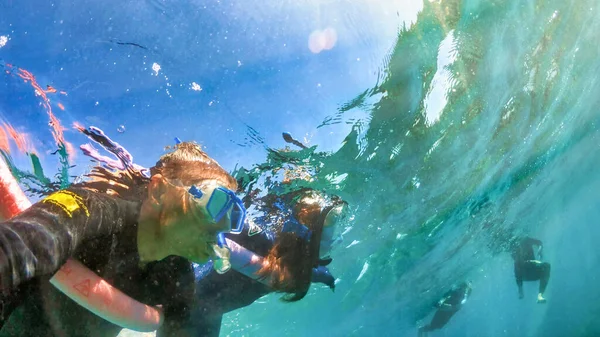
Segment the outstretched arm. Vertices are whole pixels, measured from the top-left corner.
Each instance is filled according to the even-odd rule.
[[[36,277],[55,273],[58,269],[73,253],[85,239],[121,231],[127,225],[137,221],[139,206],[138,204],[80,188],[72,188],[57,192],[36,203],[19,215],[0,224],[0,288],[5,295],[9,295],[19,284]]]

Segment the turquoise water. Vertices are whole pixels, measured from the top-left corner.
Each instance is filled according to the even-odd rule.
[[[236,1],[209,6],[211,21],[188,9],[202,7],[200,0],[173,6],[159,1],[133,2],[116,10],[82,6],[77,9],[65,3],[48,23],[53,28],[59,15],[107,12],[129,41],[144,45],[115,54],[106,36],[98,42],[102,24],[91,23],[80,42],[45,42],[42,51],[23,53],[33,48],[20,29],[0,51],[0,59],[39,74],[38,82],[72,90],[60,101],[69,106],[60,117],[67,125],[72,120],[114,129],[127,126],[118,139],[147,167],[173,136],[200,139],[226,168],[248,168],[263,162],[269,148],[284,147],[279,134],[286,130],[318,147],[293,154],[318,175],[313,185],[341,195],[352,207],[353,215],[331,268],[338,280],[335,293],[317,285],[299,304],[283,304],[274,295],[226,316],[221,336],[415,336],[416,326],[429,320],[433,304],[451,285],[466,279],[473,281],[473,293],[467,305],[442,329],[431,336],[600,336],[600,301],[597,243],[600,237],[595,221],[600,217],[596,195],[600,184],[598,173],[598,91],[600,18],[597,1],[428,1],[416,8],[404,2],[388,7],[377,1],[351,4],[340,1],[273,5],[246,13],[246,17],[279,32],[256,40]],[[545,258],[553,265],[546,305],[535,304],[536,284],[525,284],[525,299],[519,301],[506,241],[516,234],[530,234],[545,242]],[[37,136],[39,148],[51,149],[44,112],[28,86],[7,73],[0,98],[0,109],[5,120]],[[305,49],[307,29],[294,27],[315,21],[338,28],[338,45],[317,57]],[[166,36],[158,36],[160,22],[142,21],[146,10],[159,8],[173,25],[165,27]],[[188,84],[198,73],[205,77],[200,99]],[[24,21],[44,12],[4,5],[13,13],[23,10]],[[56,159],[49,155],[41,156],[47,172],[55,172]],[[297,52],[291,27],[306,31]],[[150,78],[152,59],[160,60],[161,72]],[[214,42],[211,34],[233,36],[231,42]],[[60,28],[52,29],[39,35],[57,39]],[[108,61],[97,69],[86,57]],[[126,64],[110,73],[108,66],[112,61]],[[272,46],[285,43],[293,50],[287,53]],[[66,137],[78,145],[78,136],[67,131]],[[194,62],[193,52],[205,55],[202,62]],[[28,165],[23,157],[16,156],[17,166]],[[127,15],[134,13],[133,23],[125,24]],[[271,8],[280,14],[268,21]],[[191,22],[198,23],[204,30],[191,29]],[[75,51],[60,51],[70,43]],[[5,17],[0,27],[9,31]],[[293,15],[308,16],[306,23]],[[142,27],[149,33],[131,32]],[[235,54],[225,53],[234,44]],[[84,171],[85,163],[73,171]]]
[[[342,148],[326,159],[322,174],[348,174],[339,186],[343,196],[357,208],[351,231],[344,238],[360,242],[336,258],[335,271],[341,271],[338,293],[325,301],[321,294],[315,294],[292,311],[298,316],[269,322],[269,327],[254,327],[257,334],[278,329],[276,333],[293,335],[316,324],[323,335],[413,335],[415,322],[431,312],[431,305],[453,283],[470,278],[475,286],[469,303],[438,336],[593,336],[600,333],[597,317],[597,278],[598,254],[595,247],[599,234],[595,227],[598,150],[597,43],[598,19],[596,2],[569,2],[445,1],[440,5],[427,3],[413,26],[401,32],[394,50],[386,60],[383,81],[341,108],[338,117],[355,110],[369,111],[362,123],[356,123]],[[501,251],[508,237],[525,232],[543,240],[553,269],[548,293],[549,303],[543,307],[534,302],[535,286],[527,287],[529,301],[517,299],[510,255]],[[268,307],[258,314],[255,307],[236,314],[233,322],[242,326],[268,316]]]

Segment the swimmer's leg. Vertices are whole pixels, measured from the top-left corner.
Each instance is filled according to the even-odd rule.
[[[550,275],[551,265],[548,263],[544,262],[540,262],[538,265],[540,276],[539,292],[538,297],[538,303],[544,303],[547,301],[546,300],[543,295],[544,295],[549,279]]]
[[[435,330],[440,329],[446,325],[451,318],[457,311],[458,310],[437,310],[434,316],[431,321],[427,326],[423,327],[423,331],[426,332]]]
[[[524,281],[540,281],[539,287],[538,300],[537,298],[538,303],[545,303],[546,299],[543,296],[547,286],[549,280],[550,272],[550,264],[536,260],[533,260],[525,262],[523,270],[524,270],[523,277]]]

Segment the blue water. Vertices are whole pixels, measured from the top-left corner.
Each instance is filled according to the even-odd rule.
[[[446,327],[430,336],[600,336],[599,256],[596,245],[600,238],[595,219],[600,217],[596,193],[600,189],[599,158],[598,72],[600,20],[597,1],[385,1],[266,1],[260,5],[239,1],[112,1],[7,1],[0,4],[0,34],[7,41],[0,49],[1,61],[33,72],[41,86],[50,85],[69,94],[49,96],[56,114],[67,127],[76,121],[101,127],[132,152],[138,163],[149,167],[174,137],[198,140],[228,170],[264,163],[269,148],[285,147],[280,132],[287,131],[316,149],[302,152],[307,167],[319,167],[315,186],[341,195],[352,206],[353,216],[331,269],[339,280],[335,293],[317,286],[300,303],[284,304],[274,295],[226,316],[221,336],[416,336],[416,326],[429,321],[433,304],[453,284],[468,278],[474,284],[471,298]],[[0,86],[0,114],[16,128],[29,133],[47,172],[57,172],[56,147],[47,128],[48,117],[30,86],[12,74],[4,74]],[[526,233],[542,240],[552,272],[545,306],[535,302],[537,284],[525,284],[525,299],[518,300],[510,255],[505,252],[508,237]],[[315,54],[309,47],[310,35],[336,31],[335,43]],[[84,172],[89,162],[80,156],[74,159],[74,175]],[[75,145],[86,141],[70,128],[64,135]],[[25,156],[14,156],[17,165],[29,166]]]

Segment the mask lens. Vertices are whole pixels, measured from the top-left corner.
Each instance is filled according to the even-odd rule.
[[[230,210],[230,222],[231,220],[229,231],[232,233],[237,234],[241,233],[243,229],[246,212],[245,208],[241,199],[236,196],[235,193],[225,188],[220,187],[213,190],[213,192],[206,206],[208,212],[215,222],[219,222]]]
[[[231,233],[238,234],[242,232],[244,223],[245,215],[245,209],[237,203],[235,203],[231,214]]]
[[[227,213],[231,204],[231,200],[229,194],[221,188],[215,188],[208,202],[206,207],[209,214],[215,222],[219,222],[223,216]]]

